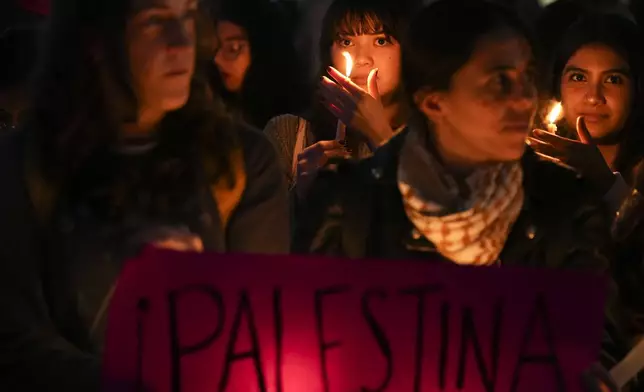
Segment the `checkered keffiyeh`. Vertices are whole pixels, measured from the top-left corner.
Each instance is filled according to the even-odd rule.
[[[493,164],[476,170],[465,181],[470,189],[469,196],[459,203],[463,208],[455,209],[442,205],[432,197],[432,192],[445,194],[445,190],[437,189],[446,186],[456,187],[454,180],[442,183],[435,187],[425,185],[417,186],[409,179],[415,177],[408,172],[421,170],[426,173],[430,171],[445,171],[434,158],[421,160],[432,166],[424,168],[405,166],[405,159],[401,159],[398,171],[398,183],[407,216],[418,231],[434,244],[441,254],[455,263],[466,265],[490,265],[496,263],[504,246],[510,231],[520,212],[524,202],[523,172],[519,162]],[[420,145],[411,133],[405,142],[409,148],[402,147],[401,157],[411,153],[419,153],[420,149],[412,147]],[[459,194],[458,189],[452,189],[453,194]],[[423,148],[424,153],[431,155],[427,149]]]

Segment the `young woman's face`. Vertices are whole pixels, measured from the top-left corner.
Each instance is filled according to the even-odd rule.
[[[141,107],[166,112],[180,108],[186,103],[190,94],[190,83],[194,72],[197,4],[197,0],[134,0],[133,16],[128,20],[126,32],[127,47],[134,89]]]
[[[634,89],[629,64],[619,53],[607,46],[599,44],[592,44],[581,47],[568,61],[561,76],[561,93],[565,119],[566,123],[574,130],[577,117],[584,116],[590,134],[599,141],[613,136],[623,128],[630,114],[632,105]]]
[[[531,49],[526,39],[511,31],[503,31],[486,36],[480,40],[467,63],[454,74],[448,91],[436,93],[433,99],[426,101],[420,108],[437,125],[438,139],[455,150],[452,154],[468,159],[472,163],[513,161],[520,158],[525,151],[525,141],[532,124],[536,111],[537,101],[536,88],[534,82]]]
[[[385,96],[396,91],[400,84],[401,74],[401,50],[400,45],[395,39],[384,34],[365,34],[363,35],[347,35],[339,37],[334,43],[331,49],[331,55],[332,65],[342,73],[346,73],[346,60],[342,53],[346,51],[351,55],[354,64],[351,74],[351,79],[360,86],[366,89],[369,72],[375,68],[379,69],[377,83],[380,94]]]
[[[243,28],[229,21],[222,21],[218,23],[217,32],[219,46],[214,60],[226,89],[231,92],[238,92],[241,90],[246,74],[251,63],[251,51],[247,35]]]

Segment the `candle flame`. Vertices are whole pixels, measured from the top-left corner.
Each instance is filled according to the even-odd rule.
[[[352,58],[349,53],[345,51],[341,54],[345,57],[346,61],[346,64],[345,75],[350,78],[352,70],[353,66],[353,62]]]
[[[562,104],[558,101],[553,107],[549,113],[547,117],[548,123],[552,124],[556,123],[560,116],[562,112]]]

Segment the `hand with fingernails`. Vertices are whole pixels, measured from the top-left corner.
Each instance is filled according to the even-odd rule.
[[[350,79],[333,67],[329,67],[327,71],[332,80],[325,76],[321,79],[320,90],[324,106],[336,117],[350,128],[360,131],[369,141],[372,147],[378,147],[386,143],[393,135],[393,130],[389,123],[382,103],[377,84],[378,69],[372,69],[368,75],[366,91],[357,85]]]
[[[615,180],[615,176],[594,142],[587,128],[584,118],[579,116],[576,123],[576,130],[579,140],[568,139],[540,129],[535,129],[528,138],[527,142],[540,157],[559,165],[575,171],[582,177],[588,180],[601,195],[609,191]]]
[[[335,159],[346,159],[350,158],[350,152],[345,148],[345,144],[341,141],[333,140],[324,140],[316,143],[306,148],[298,155],[297,160],[298,160],[296,178],[296,193],[299,198],[304,198],[317,174],[320,169]]]

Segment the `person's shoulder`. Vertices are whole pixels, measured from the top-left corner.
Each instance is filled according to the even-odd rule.
[[[236,131],[245,162],[247,172],[251,172],[260,170],[268,165],[277,164],[277,154],[273,145],[265,135],[259,130],[247,124],[236,124]]]
[[[277,153],[283,169],[287,173],[291,173],[294,154],[301,152],[302,149],[311,144],[314,138],[310,132],[312,127],[309,121],[302,117],[291,114],[285,114],[272,118],[264,128],[264,134],[274,147]],[[302,140],[303,144],[298,151],[298,140]],[[302,135],[299,131],[306,132]],[[303,136],[303,139],[297,139],[301,136]]]
[[[302,120],[307,121],[303,117],[293,114],[281,114],[270,119],[267,123],[266,128],[270,126],[273,127],[281,125],[290,125],[300,123],[298,122]]]
[[[272,138],[291,138],[295,135],[297,130],[303,122],[308,125],[308,121],[302,117],[291,114],[284,114],[271,118],[264,128],[264,134]]]
[[[269,154],[275,152],[271,144],[266,136],[262,131],[250,125],[241,123],[235,125],[236,131],[241,146],[245,154],[254,154],[264,152]]]

